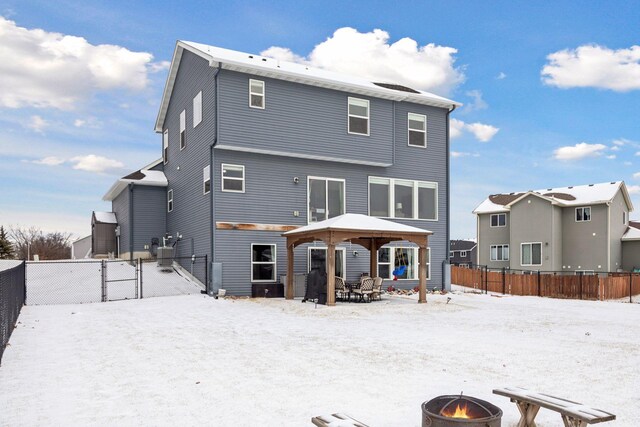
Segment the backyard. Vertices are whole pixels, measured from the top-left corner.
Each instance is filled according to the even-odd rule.
[[[463,393],[490,401],[504,410],[503,426],[514,426],[520,418],[516,406],[506,398],[492,394],[492,388],[515,385],[563,397],[617,414],[615,426],[640,426],[638,367],[640,363],[640,306],[636,304],[453,293],[446,295],[429,295],[427,305],[417,304],[413,297],[385,296],[382,301],[368,304],[339,303],[334,308],[280,299],[214,299],[200,294],[81,305],[25,306],[0,366],[0,425],[106,424],[169,425],[308,426],[312,416],[342,411],[372,426],[421,426],[421,403],[439,395]],[[560,415],[542,409],[537,419],[539,426],[560,426]]]

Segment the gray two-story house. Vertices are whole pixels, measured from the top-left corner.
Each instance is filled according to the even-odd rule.
[[[375,216],[430,230],[428,265],[428,287],[443,287],[443,264],[448,254],[449,210],[449,114],[459,103],[438,96],[388,82],[377,82],[259,56],[180,40],[176,46],[154,130],[162,136],[162,159],[114,183],[105,200],[111,200],[119,223],[120,255],[124,258],[148,255],[151,239],[170,234],[175,241],[176,256],[208,255],[215,271],[221,272],[222,286],[233,295],[250,295],[258,284],[277,283],[286,272],[285,231],[349,212]],[[417,248],[408,243],[398,243],[379,250],[378,275],[391,280],[396,266],[406,265],[405,273],[395,282],[398,287],[413,287],[418,283]],[[348,243],[338,247],[336,273],[352,281],[368,270],[369,259],[364,248]],[[305,273],[314,265],[323,265],[327,249],[318,242],[296,248],[294,272]]]
[[[451,240],[450,245],[449,263],[454,266],[469,267],[477,263],[477,243],[472,240]]]
[[[508,268],[518,270],[533,270],[563,272],[579,272],[592,273],[623,270],[623,238],[629,227],[629,214],[633,208],[626,185],[620,181],[613,182],[492,195],[487,198],[473,211],[477,218],[478,258],[476,263],[494,268]]]

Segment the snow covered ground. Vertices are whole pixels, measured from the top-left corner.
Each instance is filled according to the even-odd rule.
[[[315,415],[342,411],[372,426],[421,426],[421,403],[441,394],[466,393],[492,402],[504,410],[503,426],[514,426],[519,417],[516,407],[506,398],[491,394],[493,387],[516,385],[574,400],[615,413],[619,419],[610,425],[635,427],[639,425],[640,305],[634,304],[464,294],[428,295],[428,304],[418,305],[413,298],[386,296],[383,301],[369,304],[339,303],[335,308],[278,299],[217,300],[201,295],[192,295],[95,304],[24,307],[0,368],[0,425],[133,425],[306,426]],[[559,415],[542,409],[537,419],[540,427],[562,425]]]

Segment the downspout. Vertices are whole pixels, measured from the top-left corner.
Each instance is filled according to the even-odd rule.
[[[219,62],[214,75],[214,125],[214,139],[209,148],[210,181],[210,196],[209,200],[210,220],[210,233],[211,231],[210,248],[211,257],[209,260],[210,263],[214,262],[215,258],[214,254],[215,248],[215,224],[214,201],[215,186],[214,185],[214,146],[217,144],[218,138],[219,101],[219,88],[218,75],[221,69],[221,62]],[[209,280],[212,280],[212,274],[209,274]],[[209,284],[205,284],[205,286],[209,286]]]
[[[450,123],[450,114],[457,108],[453,104],[451,109],[447,111],[446,118],[446,129],[445,133],[446,145],[446,199],[447,203],[446,220],[446,240],[445,249],[446,247],[445,258],[442,267],[442,290],[445,290],[445,274],[446,264],[450,264],[450,129],[449,131]]]
[[[129,245],[129,260],[131,261],[133,260],[134,240],[133,242],[134,236],[134,219],[133,194],[133,190],[134,184],[130,182],[128,186],[129,188],[129,224],[130,228],[129,231],[130,237],[129,235],[130,240]]]
[[[392,101],[392,164],[395,165],[396,151],[396,101]]]

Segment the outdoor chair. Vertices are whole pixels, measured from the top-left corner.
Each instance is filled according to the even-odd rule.
[[[359,301],[364,301],[365,295],[371,302],[371,294],[373,293],[374,281],[371,277],[366,277],[361,280],[361,284],[360,288],[354,289],[353,291],[355,295],[359,297]]]
[[[350,294],[350,292],[346,285],[344,278],[337,276],[335,278],[335,289],[336,297],[337,299],[339,295],[341,297],[340,298],[344,300],[345,296],[351,295]]]
[[[373,279],[373,283],[374,282],[372,291],[371,298],[376,299],[376,298],[381,300],[381,298],[383,279],[380,277],[376,277]]]

